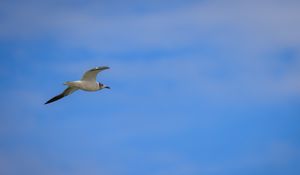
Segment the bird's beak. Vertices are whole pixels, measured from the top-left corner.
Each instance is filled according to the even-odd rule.
[[[110,89],[112,89],[108,86],[105,86],[105,88]]]

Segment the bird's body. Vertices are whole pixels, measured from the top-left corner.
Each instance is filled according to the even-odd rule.
[[[72,87],[80,89],[86,91],[97,91],[102,89],[104,87],[101,87],[99,83],[95,81],[93,82],[94,81],[90,82],[92,81],[87,81],[77,80],[79,81],[75,81],[65,82],[64,84],[69,86]]]
[[[97,91],[106,88],[110,89],[111,88],[107,86],[96,81],[96,77],[99,72],[103,70],[109,69],[110,68],[105,66],[101,67],[98,67],[91,69],[85,73],[81,79],[82,80],[74,81],[68,81],[63,84],[69,86],[60,94],[47,101],[45,104],[51,103],[64,97],[71,94],[72,93],[77,90],[92,91]]]

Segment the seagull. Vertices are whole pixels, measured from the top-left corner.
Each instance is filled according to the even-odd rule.
[[[110,87],[100,83],[96,81],[96,77],[98,73],[104,70],[108,69],[110,68],[106,66],[102,66],[100,67],[96,67],[89,70],[85,72],[81,79],[82,80],[74,81],[68,81],[63,84],[69,86],[60,94],[52,98],[45,103],[45,104],[49,104],[71,94],[77,90],[82,89],[80,90],[89,91],[97,91],[105,88],[110,89]]]

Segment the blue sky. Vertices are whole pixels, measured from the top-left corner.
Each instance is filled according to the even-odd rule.
[[[1,0],[0,5],[0,74],[1,78],[0,157],[0,174],[7,175],[142,175],[277,175],[282,174],[295,175],[300,173],[300,117],[300,2],[295,0],[254,0],[250,1],[236,0],[198,0],[174,1],[160,0],[61,1],[49,0],[39,1]],[[93,67],[107,65],[112,68],[102,73],[97,79],[113,89],[93,93],[77,92],[66,98],[49,105],[43,103],[64,89],[63,82],[79,79],[84,71]]]

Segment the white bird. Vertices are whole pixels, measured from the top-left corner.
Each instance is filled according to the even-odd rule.
[[[109,69],[109,67],[105,66],[101,66],[103,67],[98,67],[91,69],[84,73],[84,74],[81,79],[82,80],[74,81],[68,81],[63,84],[69,86],[60,94],[52,98],[45,103],[46,104],[48,104],[58,100],[64,97],[69,95],[75,91],[80,89],[86,91],[97,91],[105,88],[110,89],[110,87],[100,83],[96,81],[96,77],[98,73],[104,70]]]

